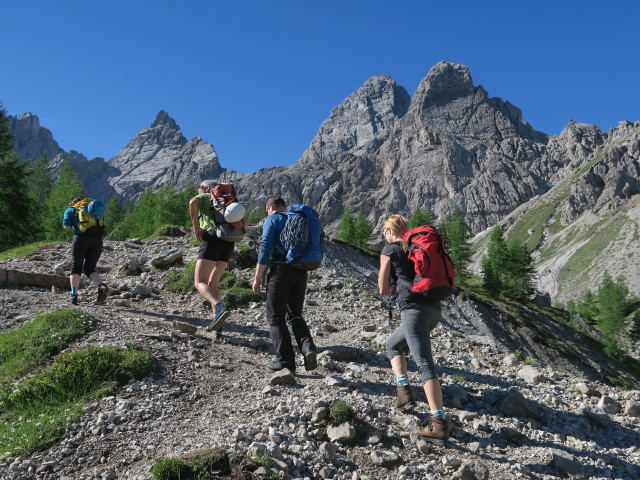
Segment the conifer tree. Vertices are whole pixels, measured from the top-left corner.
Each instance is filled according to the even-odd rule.
[[[336,236],[337,239],[347,242],[347,243],[354,244],[355,238],[355,227],[353,219],[353,215],[352,211],[350,207],[346,206],[345,208],[338,227],[338,233]]]
[[[72,233],[62,228],[62,220],[64,212],[69,206],[69,202],[76,197],[84,197],[85,195],[80,182],[76,173],[71,165],[70,160],[66,158],[56,172],[57,176],[54,182],[53,186],[49,195],[44,202],[44,211],[46,214],[43,218],[42,225],[44,236],[47,240],[61,240],[70,239]]]
[[[509,297],[524,301],[534,293],[533,280],[534,271],[532,258],[525,245],[517,244],[511,244],[508,248],[508,252],[506,262],[506,269],[503,275],[503,289],[502,293]]]
[[[629,311],[629,304],[627,300],[628,290],[622,278],[614,281],[606,271],[597,296],[600,312],[598,326],[604,335],[607,353],[616,355],[622,352],[622,347],[621,334],[626,325],[626,316]]]
[[[445,218],[441,226],[441,232],[446,240],[446,247],[456,271],[456,281],[463,284],[468,275],[467,267],[470,261],[471,255],[471,249],[468,241],[470,236],[469,228],[465,220],[465,215],[456,207],[453,213]]]
[[[13,137],[10,133],[5,109],[0,105],[0,218],[3,222],[0,226],[0,251],[29,242],[33,239],[33,232],[31,228],[31,224],[34,213],[34,202],[28,201],[29,193],[27,182],[29,172],[26,164],[18,159],[13,150],[12,143]]]
[[[115,195],[105,204],[105,215],[104,219],[107,230],[107,234],[110,240],[122,240],[127,239],[126,232],[123,228],[127,212],[124,203]]]
[[[499,295],[503,288],[501,274],[505,269],[507,253],[507,249],[506,244],[503,238],[502,230],[500,226],[496,225],[491,231],[490,236],[487,254],[482,260],[482,267],[484,271],[484,276],[483,283],[489,292],[495,295]]]
[[[359,212],[356,216],[355,221],[353,225],[354,233],[354,244],[359,247],[363,249],[367,247],[367,243],[371,237],[373,229],[363,212]]]
[[[409,220],[410,228],[411,229],[424,225],[428,224],[432,224],[432,216],[429,210],[425,208],[419,208],[412,214]]]
[[[133,237],[146,238],[152,234],[156,230],[159,225],[158,221],[160,208],[159,207],[159,196],[154,193],[151,189],[146,189],[130,213],[127,221],[128,229],[128,235]]]

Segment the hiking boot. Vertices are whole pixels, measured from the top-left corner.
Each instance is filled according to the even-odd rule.
[[[203,329],[206,331],[216,331],[221,329],[223,325],[225,320],[229,317],[230,313],[227,309],[222,303],[218,303],[215,308],[215,314],[211,322],[208,326]]]
[[[77,294],[71,294],[69,297],[68,302],[72,305],[78,305],[78,298]]]
[[[96,303],[99,304],[104,304],[107,298],[108,294],[109,288],[106,284],[102,283],[101,283],[98,288],[98,293]]]
[[[304,363],[304,367],[306,371],[311,371],[316,369],[318,365],[317,360],[317,351],[314,349],[310,349],[303,353]]]
[[[408,385],[398,385],[397,388],[396,397],[394,407],[402,411],[407,411],[411,410],[415,407],[416,403],[411,387]]]
[[[295,373],[295,369],[292,369],[283,364],[278,361],[275,361],[268,363],[265,365],[266,369],[275,372],[285,369],[289,368],[291,371]]]
[[[450,427],[447,421],[435,416],[431,416],[427,425],[422,428],[417,426],[416,430],[421,436],[425,440],[437,445],[444,445],[448,440],[450,436]]]

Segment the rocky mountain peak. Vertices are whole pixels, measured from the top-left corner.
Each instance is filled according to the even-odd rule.
[[[141,131],[109,161],[109,164],[119,170],[119,174],[110,179],[110,183],[120,196],[137,196],[148,188],[159,188],[175,185],[179,190],[204,178],[211,178],[220,174],[222,170],[215,150],[212,145],[196,137],[190,141],[185,138],[175,120],[165,111],[161,110],[150,127]]]
[[[367,154],[376,151],[387,138],[396,122],[407,112],[410,102],[410,97],[407,91],[387,75],[377,75],[370,78],[358,89],[331,111],[328,119],[323,122],[318,133],[307,150],[303,154],[302,163],[331,164],[337,156],[345,153],[356,154]]]
[[[465,66],[444,61],[442,61],[433,66],[425,78],[421,83],[421,88],[423,88],[431,93],[437,93],[441,91],[461,90],[473,92],[473,83],[469,69]]]
[[[161,127],[166,127],[172,130],[180,130],[177,124],[173,118],[169,116],[167,112],[161,109],[150,128]]]
[[[54,139],[51,131],[40,126],[39,116],[27,112],[22,114],[17,117],[8,116],[9,124],[9,130],[14,136],[13,146],[16,153],[21,159],[37,160],[40,156],[46,153],[50,160],[63,151]]]

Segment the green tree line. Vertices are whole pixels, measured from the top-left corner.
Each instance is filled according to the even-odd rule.
[[[570,300],[565,307],[571,318],[579,316],[586,322],[594,326],[602,333],[605,346],[605,352],[612,356],[621,357],[630,346],[628,341],[637,341],[640,337],[640,299],[630,297],[628,288],[623,277],[613,279],[606,271],[604,277],[595,295],[588,289],[579,301]]]
[[[22,161],[15,155],[11,144],[13,137],[10,133],[6,111],[0,105],[0,212],[3,221],[0,231],[0,251],[26,244],[41,241],[62,241],[71,239],[73,233],[62,228],[62,215],[72,199],[87,196],[68,158],[57,168],[52,168],[45,153],[35,161]],[[107,237],[112,240],[122,240],[135,237],[146,238],[165,225],[191,225],[188,207],[189,199],[198,193],[193,185],[179,192],[172,186],[155,191],[146,190],[138,201],[127,199],[123,201],[114,196],[106,203],[105,223],[107,227]]]

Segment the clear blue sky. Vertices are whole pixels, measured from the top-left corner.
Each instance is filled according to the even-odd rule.
[[[433,65],[442,60],[468,65],[475,84],[484,86],[492,97],[499,97],[519,107],[533,128],[552,135],[559,133],[570,119],[595,124],[606,131],[623,120],[640,121],[640,2],[572,0],[506,1],[391,1],[387,0],[195,1],[140,0],[82,1],[22,0],[2,3],[0,22],[0,101],[11,116],[27,112],[38,115],[42,126],[49,128],[62,148],[109,159],[139,131],[149,126],[162,108],[175,119],[187,139],[198,136],[213,144],[224,167],[244,172],[270,166],[296,163],[332,109],[375,74],[388,74],[412,94]]]

